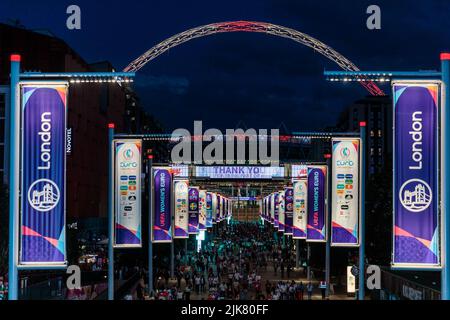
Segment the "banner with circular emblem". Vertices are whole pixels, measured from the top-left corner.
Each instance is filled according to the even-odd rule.
[[[438,208],[439,199],[438,176],[439,151],[438,140],[438,116],[440,105],[441,85],[439,81],[393,81],[394,116],[394,215],[392,266],[398,268],[440,268],[441,264],[440,249],[440,220]]]
[[[64,82],[32,83],[23,82],[20,89],[21,97],[22,124],[21,149],[22,160],[21,165],[22,176],[21,185],[21,193],[20,242],[19,265],[24,268],[52,266],[66,266],[65,216],[66,188],[66,123],[68,84]]]
[[[359,175],[360,167],[359,163],[360,155],[360,138],[334,138],[332,141],[332,174],[331,233],[331,245],[343,247],[355,247],[359,246],[359,222],[360,218],[359,209]]]

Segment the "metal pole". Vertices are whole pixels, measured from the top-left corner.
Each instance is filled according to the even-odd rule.
[[[450,108],[450,53],[442,53],[440,57],[441,61],[441,67],[443,86],[444,99],[441,114],[442,131],[441,135],[442,149],[442,166],[441,170],[442,174],[442,201],[441,212],[443,219],[443,241],[442,246],[443,256],[441,276],[441,300],[450,300],[450,209],[449,205],[450,199],[450,121],[450,112],[448,108]]]
[[[113,181],[114,173],[114,163],[113,154],[114,141],[113,143],[114,135],[114,124],[110,123],[108,126],[108,156],[109,154],[108,163],[108,227],[108,270],[108,300],[114,300],[114,249],[113,247],[114,229],[114,179]]]
[[[150,214],[149,221],[149,226],[148,231],[149,229],[148,244],[148,282],[149,294],[150,296],[154,289],[153,284],[153,253],[152,230],[152,220],[153,216],[152,199],[152,191],[153,193],[152,186],[153,182],[152,169],[152,156],[149,157],[147,164],[148,186],[148,206]]]
[[[311,252],[311,248],[309,243],[307,243],[307,280],[309,281],[313,280],[311,278],[311,271],[310,262]]]
[[[361,193],[360,197],[361,205],[360,238],[359,257],[359,285],[358,300],[365,300],[365,201],[366,179],[366,122],[361,122],[360,125],[361,149],[361,177],[360,181],[361,187],[360,186]]]
[[[171,246],[171,261],[170,270],[171,278],[175,277],[174,276],[174,241],[176,240],[172,239]]]
[[[296,241],[296,268],[299,268],[300,266],[300,241],[298,238]]]
[[[331,275],[330,277],[331,272],[330,268],[331,250],[331,231],[330,233],[331,225],[331,216],[330,212],[331,212],[330,208],[331,198],[331,188],[330,177],[332,176],[331,169],[331,154],[325,155],[327,162],[327,201],[326,216],[327,214],[326,221],[326,233],[327,237],[326,246],[325,269],[326,294],[327,299],[330,294],[330,283]]]
[[[18,261],[17,256],[18,250],[18,246],[17,242],[18,238],[19,195],[19,171],[20,127],[19,123],[20,119],[20,110],[19,103],[16,99],[19,93],[20,69],[20,63],[21,59],[20,55],[11,55],[11,78],[10,89],[9,140],[10,144],[8,149],[9,151],[9,213],[9,266],[8,279],[9,285],[8,300],[18,300],[18,270],[17,265]]]

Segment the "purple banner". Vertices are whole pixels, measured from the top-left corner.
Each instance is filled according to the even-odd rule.
[[[278,213],[279,207],[279,195],[276,191],[273,196],[274,196],[274,227],[277,228],[279,227],[279,211]]]
[[[326,242],[326,208],[325,204],[326,192],[326,179],[327,169],[324,165],[323,167],[308,167],[308,185],[307,196],[308,200],[307,211],[307,241],[312,242]]]
[[[293,204],[294,206],[293,188],[289,187],[290,188],[285,188],[285,232],[283,232],[287,235],[293,235]]]
[[[156,169],[154,172],[154,197],[153,232],[153,242],[172,242],[171,211],[171,176],[168,170],[164,169]]]
[[[54,85],[46,85],[23,85],[21,89],[23,118],[22,122],[23,132],[21,143],[22,147],[22,180],[21,185],[22,195],[20,239],[20,246],[19,264],[27,266],[45,266],[66,265],[65,224],[65,183],[66,145],[65,132],[66,128],[67,88],[66,84]]]
[[[438,179],[437,174],[439,157],[438,152],[438,125],[437,125],[440,89],[437,83],[404,83],[394,83],[394,142],[394,232],[393,259],[392,263],[394,267],[406,267],[411,268],[440,267],[440,255],[439,248],[440,242],[438,204]]]
[[[207,191],[206,198],[206,210],[207,214],[206,221],[206,226],[207,228],[211,228],[213,225],[212,219],[213,211],[212,213],[213,205],[213,200],[212,193],[208,192]]]
[[[198,234],[199,232],[199,188],[195,187],[190,187],[189,190],[189,215],[188,228],[189,234]]]

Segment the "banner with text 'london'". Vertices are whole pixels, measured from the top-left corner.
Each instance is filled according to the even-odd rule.
[[[308,182],[307,197],[308,201],[307,210],[308,213],[307,218],[307,242],[326,242],[326,210],[327,210],[325,202],[326,198],[326,188],[327,166],[315,166],[308,168]]]
[[[68,89],[66,84],[57,84],[27,85],[23,84],[21,88],[22,108],[22,179],[21,183],[22,197],[20,228],[20,245],[19,264],[23,266],[66,266],[65,220],[65,187],[66,141],[65,137],[66,125],[67,97]]]
[[[332,178],[331,233],[331,246],[354,247],[359,246],[359,172],[360,168],[359,164],[360,140],[353,138],[336,138],[332,140]]]
[[[135,140],[119,139],[114,141],[115,167],[115,216],[114,225],[115,229],[114,246],[123,248],[130,247],[139,247],[142,245],[141,240],[141,172],[142,144],[141,140]]]
[[[392,263],[394,267],[420,268],[440,266],[440,254],[439,250],[440,238],[440,226],[438,208],[439,197],[437,172],[438,168],[438,112],[440,104],[440,84],[436,82],[424,82],[416,83],[403,81],[393,83],[394,113],[394,212],[393,245],[393,259]]]

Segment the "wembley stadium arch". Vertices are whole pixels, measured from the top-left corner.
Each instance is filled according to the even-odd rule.
[[[126,72],[135,72],[139,70],[149,62],[153,60],[170,49],[191,40],[219,33],[240,32],[248,32],[263,33],[289,39],[306,46],[321,54],[338,65],[342,69],[348,71],[358,71],[360,70],[355,64],[332,48],[320,41],[302,32],[289,28],[265,22],[241,21],[234,21],[230,22],[224,22],[214,23],[193,28],[177,34],[157,44],[129,64],[124,70]],[[385,95],[383,91],[373,82],[360,75],[359,82],[371,95],[378,96]]]

